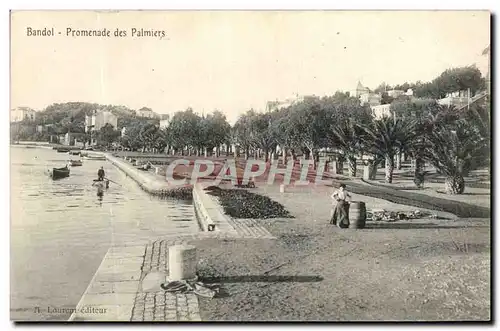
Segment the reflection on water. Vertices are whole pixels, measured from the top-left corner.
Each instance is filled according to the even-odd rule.
[[[110,245],[124,245],[143,244],[171,233],[192,233],[199,230],[191,203],[156,199],[143,191],[131,179],[106,161],[83,160],[83,166],[70,168],[70,177],[54,181],[48,177],[48,170],[54,167],[62,167],[70,159],[78,159],[78,156],[72,156],[46,149],[30,149],[11,147],[11,318],[27,320],[66,320],[69,316],[62,314],[57,315],[44,313],[43,307],[74,308],[82,295]],[[104,166],[106,176],[120,185],[110,183],[109,188],[101,191],[92,184],[100,166]],[[35,307],[40,307],[40,313],[35,313]]]

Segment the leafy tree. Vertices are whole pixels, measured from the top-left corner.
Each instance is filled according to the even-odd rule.
[[[264,153],[266,163],[269,159],[270,152],[276,148],[277,144],[276,140],[273,134],[273,117],[271,113],[264,113],[260,114],[254,114],[250,119],[250,127],[251,143],[255,149],[262,150]]]
[[[176,112],[172,118],[168,128],[168,134],[171,145],[176,149],[180,149],[182,154],[185,147],[188,147],[189,154],[191,154],[192,148],[199,148],[204,137],[200,133],[200,125],[201,117],[193,112],[192,108],[188,108],[186,111]]]
[[[295,154],[293,152],[294,143],[293,140],[293,129],[289,122],[289,111],[286,109],[275,110],[275,111],[271,113],[272,121],[271,131],[271,135],[280,147],[282,151],[283,155],[283,163],[287,165],[288,151],[292,151],[292,158],[295,158]]]
[[[319,98],[308,98],[301,102],[293,105],[289,107],[289,123],[292,129],[291,134],[292,141],[297,145],[305,147],[313,159],[313,163],[314,169],[316,169],[318,156],[318,149],[326,145],[326,141],[325,137],[329,126],[328,117],[326,109],[322,106]]]
[[[245,155],[245,159],[249,159],[250,149],[252,146],[253,141],[252,140],[252,119],[256,116],[256,112],[252,109],[241,115],[240,115],[233,128],[233,135],[235,139],[236,144],[241,148],[243,148]]]
[[[416,84],[410,84],[406,82],[402,84],[399,84],[395,85],[393,89],[395,90],[399,90],[404,91],[406,92],[409,89],[414,89],[415,85]]]
[[[381,96],[381,104],[391,104],[394,100],[394,98],[390,96],[389,96],[387,92],[383,92]]]
[[[215,147],[217,158],[220,153],[220,146],[228,141],[230,134],[231,127],[227,121],[225,115],[219,111],[215,110],[213,113],[203,117],[198,121],[199,128],[198,137],[199,135],[198,144],[201,148],[212,151]]]
[[[149,149],[153,149],[159,134],[159,129],[156,125],[152,124],[146,124],[142,126],[141,127],[139,131],[139,138],[142,145],[143,150],[143,152],[145,148]]]
[[[391,90],[392,88],[391,86],[384,82],[383,82],[376,88],[375,88],[373,92],[376,93],[380,93],[384,92],[388,90]]]
[[[120,135],[120,131],[116,130],[115,129],[111,124],[107,123],[98,131],[97,135],[99,143],[104,145],[108,147],[114,142],[118,141],[118,139]]]
[[[423,83],[417,82],[414,93],[416,97],[439,99],[444,98],[449,93],[457,91],[461,91],[470,89],[472,95],[485,88],[485,79],[481,76],[481,72],[474,66],[469,66],[467,67],[463,67],[448,69],[443,72],[431,82]]]

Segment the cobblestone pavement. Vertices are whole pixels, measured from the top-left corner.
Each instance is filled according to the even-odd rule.
[[[161,289],[159,285],[148,290],[145,286],[140,286],[136,295],[131,318],[132,321],[200,321],[200,315],[197,296],[193,293],[183,294],[175,294],[166,292]],[[168,247],[175,245],[186,244],[193,240],[207,238],[213,238],[222,239],[231,238],[235,239],[242,238],[274,238],[267,230],[263,231],[263,227],[257,225],[255,220],[238,220],[231,220],[238,225],[237,234],[230,232],[202,232],[195,234],[188,235],[167,237],[156,241],[146,247],[142,269],[141,279],[143,282],[146,276],[155,274],[160,276],[168,274]]]
[[[133,243],[132,247],[123,246],[110,249],[107,254],[78,306],[91,304],[106,307],[106,313],[98,316],[92,316],[80,314],[74,314],[70,320],[78,321],[87,320],[112,321],[201,321],[197,295],[193,293],[182,294],[165,292],[160,286],[166,279],[168,272],[168,247],[173,245],[186,244],[194,240],[208,238],[222,239],[257,238],[276,239],[273,235],[256,220],[246,219],[233,219],[225,216],[223,221],[227,225],[219,230],[203,232],[192,234],[166,236],[161,239],[146,245],[140,245]],[[221,215],[223,211],[217,210]]]
[[[157,287],[149,290],[141,286],[136,294],[135,301],[132,313],[131,321],[201,321],[197,297],[194,293],[182,294],[168,293]],[[152,245],[148,245],[146,249],[142,271],[141,279],[144,279],[147,275],[155,272],[166,275],[168,271],[167,255],[169,246],[180,244],[186,244],[188,239],[193,239],[200,236],[193,235],[180,238],[174,238],[155,241]],[[201,237],[207,237],[202,235]]]

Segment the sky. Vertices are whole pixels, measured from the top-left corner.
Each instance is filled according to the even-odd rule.
[[[11,19],[11,108],[25,106],[40,110],[53,103],[76,101],[123,105],[136,109],[146,106],[161,114],[170,114],[191,107],[199,113],[207,113],[217,109],[225,113],[231,124],[248,109],[264,110],[267,101],[280,100],[296,95],[332,95],[338,90],[354,92],[358,81],[373,89],[383,82],[390,84],[431,80],[448,68],[475,64],[486,75],[488,58],[480,54],[490,42],[490,13],[485,11],[385,11],[256,11],[252,12],[208,11],[175,12],[157,11],[121,11],[111,12],[81,11],[13,12]],[[76,30],[108,28],[112,38],[66,36],[67,28]],[[165,31],[166,37],[131,37],[131,28]],[[54,29],[55,36],[27,36],[27,28],[40,29]],[[127,30],[128,37],[113,37],[114,29]]]

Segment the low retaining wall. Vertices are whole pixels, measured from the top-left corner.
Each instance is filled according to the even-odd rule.
[[[105,154],[107,159],[115,166],[122,171],[139,184],[142,189],[153,195],[161,195],[173,187],[169,186],[166,180],[163,182],[159,181],[158,178],[154,178],[149,174],[139,170],[127,162],[113,156],[109,154]]]
[[[203,231],[209,231],[209,227],[214,227],[213,231],[222,232],[227,232],[236,235],[238,234],[234,228],[232,227],[228,218],[223,212],[220,205],[213,200],[213,197],[208,195],[204,189],[208,184],[198,183],[193,187],[193,203],[195,211],[200,227]]]

